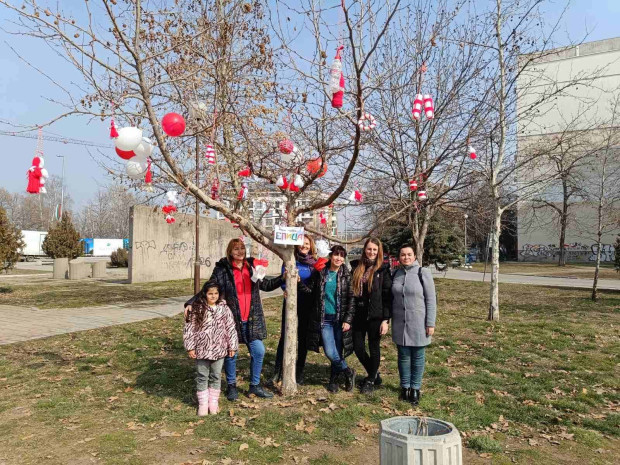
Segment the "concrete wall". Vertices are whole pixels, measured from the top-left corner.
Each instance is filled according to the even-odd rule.
[[[185,279],[193,277],[195,249],[194,237],[195,225],[195,215],[177,214],[175,224],[167,224],[160,209],[143,206],[133,206],[130,211],[129,281],[133,283]],[[240,237],[240,231],[227,222],[204,217],[200,217],[200,245],[201,277],[203,281],[210,277],[215,263],[225,255],[226,246],[231,239]],[[281,261],[269,251],[270,266],[267,274],[279,274]]]
[[[550,207],[546,209],[538,209],[535,214],[528,203],[521,201],[518,213],[518,245],[519,249],[518,260],[524,261],[556,262],[559,258],[559,226],[557,222],[557,215],[552,212]],[[565,245],[567,262],[595,262],[597,252],[596,237],[596,229],[597,219],[595,205],[582,202],[574,205],[570,210],[571,218],[567,227]],[[620,233],[620,228],[606,230],[602,238],[601,257],[601,262],[613,263],[615,259],[615,250],[614,246],[616,239]]]

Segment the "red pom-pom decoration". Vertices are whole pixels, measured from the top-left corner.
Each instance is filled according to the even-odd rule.
[[[319,178],[325,175],[328,169],[327,164],[323,162],[323,161],[320,157],[312,160],[307,164],[307,168],[308,172],[312,175],[319,173],[316,178]]]
[[[180,114],[174,113],[168,113],[163,117],[162,122],[162,127],[164,131],[168,136],[175,137],[180,136],[185,131],[186,125],[184,118]]]
[[[243,177],[250,177],[251,175],[251,171],[249,167],[246,168],[238,172],[238,176]]]
[[[279,143],[279,149],[281,153],[285,154],[289,154],[293,152],[294,148],[294,144],[291,140],[285,139]]]

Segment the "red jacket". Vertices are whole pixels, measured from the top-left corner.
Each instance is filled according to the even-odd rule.
[[[242,270],[233,265],[233,270],[236,290],[238,299],[241,318],[242,322],[248,321],[251,305],[251,293],[252,285],[248,262],[244,260],[244,264]]]

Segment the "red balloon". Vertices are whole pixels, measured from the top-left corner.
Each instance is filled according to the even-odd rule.
[[[176,137],[181,135],[185,131],[186,125],[184,118],[180,115],[176,113],[168,113],[163,117],[162,122],[162,128],[166,134],[172,137]]]
[[[118,149],[120,148],[115,148],[116,152],[118,156],[125,160],[128,160],[134,157],[135,155],[136,154],[132,151],[125,151]]]
[[[327,171],[327,163],[323,163],[322,159],[319,157],[308,162],[307,167],[308,172],[312,175],[319,172],[317,177],[319,178],[325,175]],[[321,169],[321,163],[322,165],[322,171],[319,173]]]

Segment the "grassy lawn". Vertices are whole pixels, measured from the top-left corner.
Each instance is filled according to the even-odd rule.
[[[477,282],[438,280],[439,312],[436,339],[427,352],[427,368],[421,406],[414,411],[398,399],[398,382],[395,350],[389,338],[383,342],[382,376],[385,384],[369,398],[356,393],[328,394],[324,386],[329,374],[325,358],[314,353],[308,359],[307,382],[295,397],[263,401],[241,397],[238,403],[221,402],[223,414],[198,420],[193,403],[193,365],[182,350],[182,318],[160,319],[0,347],[0,464],[83,464],[162,464],[241,463],[378,464],[378,420],[401,414],[419,414],[445,419],[455,424],[463,434],[465,464],[527,464],[612,464],[620,454],[620,378],[618,359],[620,351],[620,293],[602,292],[600,303],[590,303],[588,290],[557,289],[507,284],[501,284],[502,322],[491,324],[485,321],[488,286]],[[269,331],[265,374],[270,374],[278,338],[280,298],[267,299]],[[239,361],[241,390],[247,390],[248,356],[244,347]],[[362,371],[354,355],[347,360]]]
[[[0,272],[0,277],[4,276],[23,275],[50,274],[48,273],[52,273],[48,271],[44,271],[33,269],[20,269],[16,268],[9,270],[5,270],[4,272]]]
[[[84,280],[80,281],[60,280],[54,280],[49,277],[34,278],[29,282],[14,283],[8,280],[0,282],[0,305],[11,305],[42,308],[75,308],[144,301],[168,297],[173,297],[193,294],[193,280],[188,279],[162,282],[134,284],[125,284],[123,280]]]
[[[568,264],[564,267],[560,267],[556,264],[548,263],[507,262],[506,262],[500,263],[500,274],[516,274],[557,277],[580,278],[593,279],[595,270],[594,264]],[[620,279],[620,274],[614,268],[612,264],[602,264],[600,269],[599,276],[600,279]],[[484,272],[484,263],[472,263],[472,267],[469,271]],[[487,273],[490,273],[490,265],[487,265]]]

